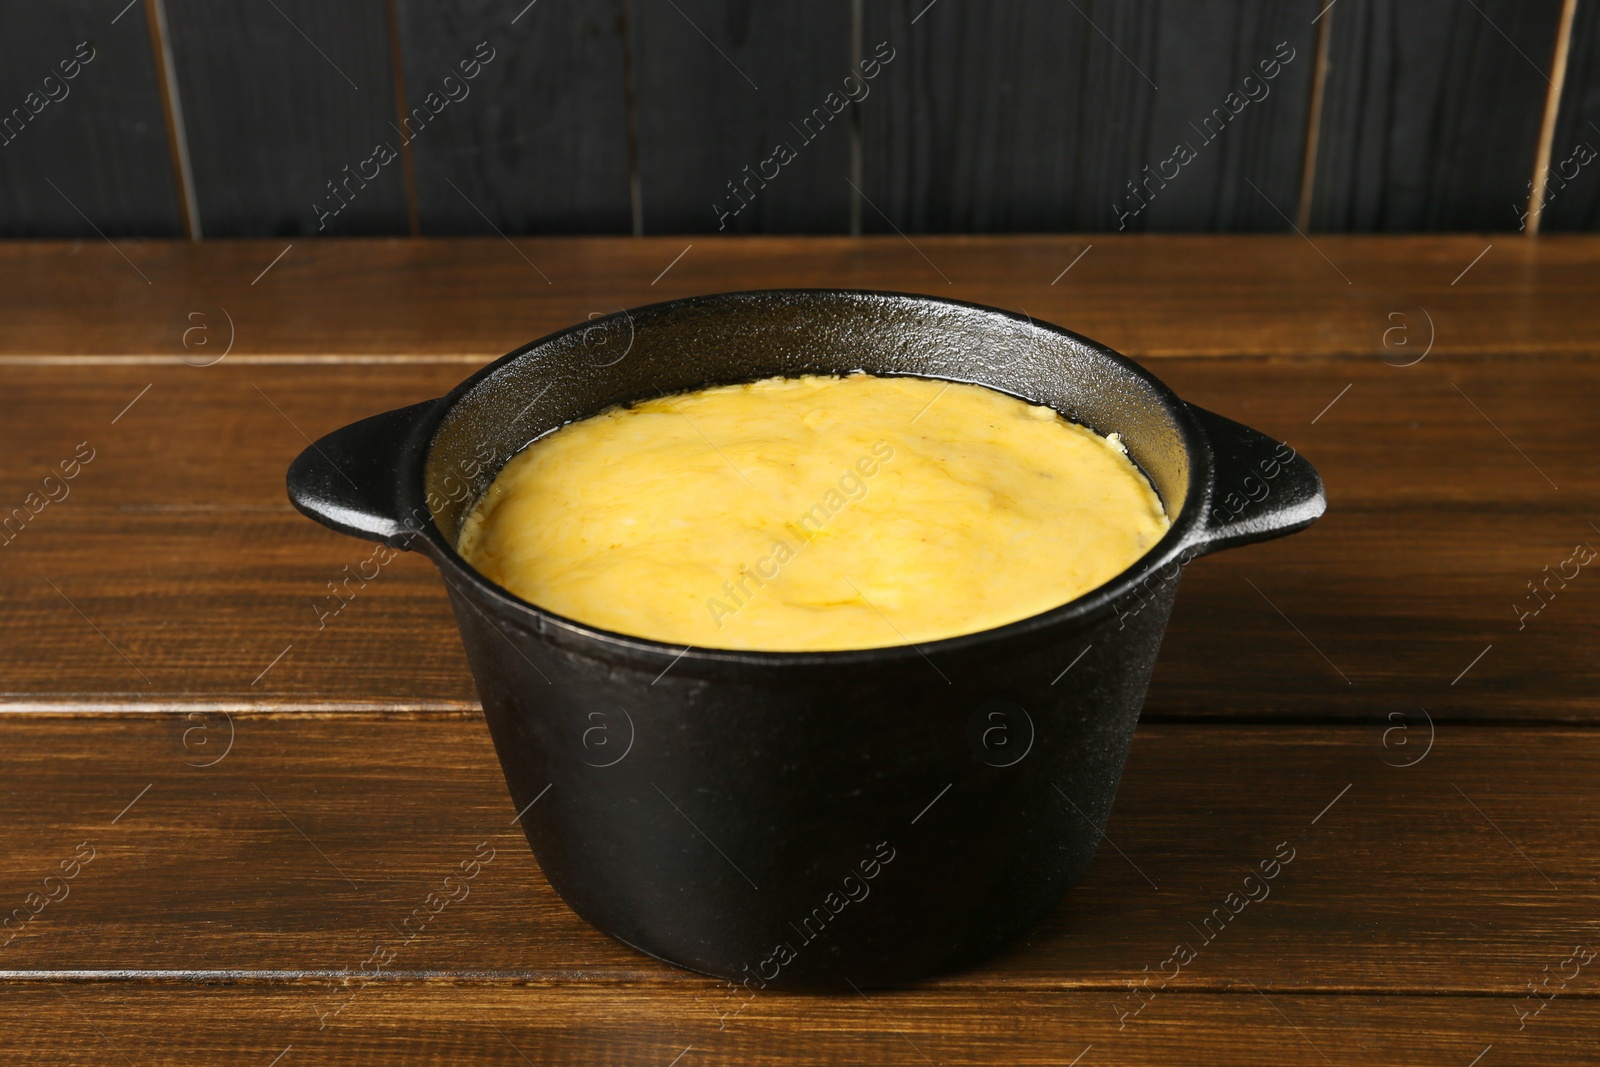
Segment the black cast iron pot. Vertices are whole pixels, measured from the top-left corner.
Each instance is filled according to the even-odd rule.
[[[1090,863],[1109,813],[1184,563],[1198,555],[1303,529],[1325,510],[1321,479],[1305,460],[1265,435],[1184,402],[1135,363],[1074,333],[1000,310],[922,296],[862,291],[780,290],[697,297],[618,313],[545,337],[483,368],[445,397],[363,420],[322,438],[289,468],[289,496],[305,515],[346,534],[428,552],[444,577],[515,808],[547,879],[580,916],[617,939],[664,960],[757,988],[817,989],[893,985],[977,962],[1023,934],[1057,904]],[[690,649],[597,629],[526,603],[480,577],[453,549],[464,516],[503,463],[537,437],[610,406],[720,383],[858,370],[980,383],[1044,405],[1101,433],[1118,432],[1174,517],[1169,533],[1149,554],[1108,584],[1064,606],[1003,627],[922,645],[817,653]]]

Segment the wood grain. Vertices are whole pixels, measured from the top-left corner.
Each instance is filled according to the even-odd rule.
[[[1137,358],[1193,355],[1356,356],[1405,362],[1430,333],[1435,355],[1593,353],[1600,330],[1600,241],[1581,236],[1489,242],[1478,237],[1315,237],[1315,245],[1298,236],[916,238],[705,238],[673,265],[685,244],[674,238],[521,239],[515,248],[502,239],[300,241],[274,266],[283,242],[122,242],[121,248],[155,284],[148,284],[105,243],[1,243],[0,362],[86,356],[163,361],[205,355],[183,348],[184,331],[202,323],[215,344],[225,340],[232,320],[233,358],[449,358],[478,363],[594,314],[704,292],[784,286],[837,286],[920,291],[1012,308],[1071,328]]]
[[[833,0],[784,11],[742,0],[631,0],[631,43],[621,0],[523,6],[468,0],[321,5],[299,0],[223,13],[198,0],[168,0],[167,9],[203,229],[212,236],[407,233],[409,208],[432,234],[624,232],[635,220],[657,233],[843,233],[855,213],[870,232],[1285,231],[1295,211],[1308,128],[1320,129],[1312,215],[1318,230],[1514,230],[1524,209],[1561,2],[1347,0],[1343,3],[1218,0],[1182,5],[1016,0],[1001,7],[906,0],[859,5]],[[0,50],[8,108],[19,105],[65,44],[101,34],[106,58],[74,106],[51,106],[31,127],[27,146],[0,159],[0,234],[92,234],[41,177],[69,176],[84,214],[108,234],[173,235],[182,227],[143,9],[73,0],[16,17]],[[492,37],[501,51],[468,101],[449,105],[415,143],[415,201],[407,203],[403,159],[390,164],[321,229],[328,187],[386,143],[398,151],[396,77],[415,107],[476,43]],[[1592,133],[1596,17],[1581,3],[1554,160]],[[856,20],[869,57],[880,41],[898,51],[861,103],[844,108],[815,141],[792,130],[850,74]],[[1284,45],[1295,57],[1218,137],[1200,131],[1207,117],[1254,90],[1243,79]],[[797,157],[735,216],[729,188],[792,136]],[[1318,12],[1331,32],[1326,102],[1316,124],[1308,113]],[[1551,229],[1593,228],[1594,183],[1551,205]],[[1160,171],[1182,143],[1196,156],[1130,201],[1128,185]],[[859,159],[865,203],[847,186]],[[629,179],[636,178],[645,210],[631,209]]]
[[[863,103],[864,227],[870,232],[1192,230],[1286,230],[1298,195],[1314,50],[1311,5],[1229,0],[1184,5],[1026,2],[992,10],[986,5],[898,0],[866,6],[866,48],[885,41],[900,54],[884,71],[876,93]],[[1274,77],[1263,84],[1256,64],[1271,60]],[[1173,160],[1179,144],[1186,145],[1193,158]],[[1211,129],[1202,128],[1214,109],[1222,109]]]
[[[1561,6],[1559,0],[1401,3],[1396,0],[1346,0],[1328,14],[1332,33],[1311,218],[1314,230],[1413,231],[1442,230],[1516,231],[1526,207]]]
[[[1484,1064],[1531,1065],[1578,1062],[1591,1052],[1600,1009],[1593,1000],[1562,997],[1520,1033],[1506,998],[1172,994],[1119,1031],[1112,1001],[1100,992],[904,992],[857,997],[764,995],[720,1030],[716,1007],[679,990],[560,983],[513,988],[437,983],[390,983],[365,995],[324,1030],[306,989],[296,986],[262,990],[221,986],[32,983],[0,990],[0,1003],[27,1023],[8,1028],[0,1043],[14,1063],[45,1065],[86,1058],[154,1065],[219,1061],[266,1064],[279,1054],[298,1063],[343,1065],[381,1063],[548,1065],[616,1064],[689,1065],[869,1064],[908,1067],[1009,1064],[1056,1067],[1072,1062],[1212,1067],[1381,1067],[1417,1063],[1466,1064],[1489,1048]]]
[[[626,233],[631,230],[622,0],[584,0],[580,3],[509,5],[481,0],[460,0],[450,3],[400,1],[397,6],[404,55],[406,88],[422,232],[431,234]],[[464,60],[477,76],[462,79]],[[479,63],[480,45],[492,59]]]
[[[109,979],[296,983],[321,1000],[381,942],[396,950],[394,980],[451,977],[497,983],[648,983],[714,1004],[727,998],[718,983],[649,959],[587,927],[552,892],[523,841],[483,723],[476,718],[360,719],[216,712],[99,718],[36,716],[9,718],[3,866],[9,910],[87,841],[94,853],[69,886],[0,951],[9,979]],[[1099,991],[1104,1013],[1184,942],[1196,956],[1159,991],[1141,1023],[1161,1016],[1162,995],[1199,992],[1386,994],[1417,991],[1506,998],[1501,1013],[1576,943],[1594,940],[1600,836],[1600,737],[1591,730],[1439,727],[1430,749],[1420,727],[1406,741],[1361,726],[1329,728],[1146,724],[1139,729],[1103,846],[1085,879],[1031,935],[993,961],[925,983],[924,990]],[[463,899],[403,946],[394,930],[434,885],[486,840],[495,853]],[[1226,922],[1202,923],[1263,859],[1288,857],[1266,895]],[[930,840],[928,826],[907,828],[904,849]],[[1593,998],[1592,975],[1571,990]]]
[[[97,231],[110,235],[177,236],[183,230],[151,40],[142,3],[127,12],[87,0],[15,6],[8,8],[0,38],[0,115],[6,123],[0,133],[0,236],[77,236],[98,240]],[[83,64],[76,57],[81,43],[91,60]],[[75,77],[62,78],[64,62]]]
[[[1543,232],[1594,230],[1600,226],[1600,4],[1580,3],[1577,7],[1555,136],[1551,146],[1550,171],[1541,226]]]
[[[814,0],[804,5],[770,5],[741,0],[632,0],[640,180],[645,233],[842,233],[848,230],[850,191],[847,182],[855,112],[846,99],[845,78],[853,75],[849,0]]]
[[[1594,602],[1586,577],[1543,585],[1579,543],[1600,543],[1590,502],[1600,490],[1596,446],[1586,426],[1597,392],[1587,361],[1554,358],[1524,363],[1432,355],[1410,368],[1369,360],[1318,362],[1203,358],[1162,360],[1158,371],[1182,395],[1285,440],[1316,462],[1328,485],[1331,512],[1306,534],[1197,561],[1188,570],[1147,705],[1148,715],[1365,719],[1382,703],[1420,704],[1442,718],[1594,720],[1600,713]],[[369,556],[373,547],[329,533],[292,511],[283,493],[283,471],[308,441],[359,417],[443,394],[467,369],[452,363],[369,367],[247,365],[226,360],[215,366],[7,367],[0,444],[11,461],[0,477],[0,503],[12,521],[0,551],[0,588],[11,610],[0,617],[0,669],[8,707],[65,701],[307,700],[367,706],[382,700],[471,707],[472,690],[440,582],[426,560],[402,555],[325,626],[319,614],[339,605],[329,588]],[[60,501],[41,505],[45,477],[84,446],[95,453]],[[258,683],[255,677],[291,644],[294,648]],[[1490,644],[1465,678],[1452,682]]]
[[[202,232],[207,236],[294,236],[322,233],[336,235],[407,232],[406,193],[396,118],[389,28],[382,0],[333,5],[307,0],[276,0],[271,4],[225,7],[198,0],[166,0],[172,49],[183,106]],[[384,142],[398,155],[389,163],[375,158],[375,148]]]

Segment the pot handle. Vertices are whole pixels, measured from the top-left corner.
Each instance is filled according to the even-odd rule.
[[[1191,404],[1189,408],[1209,440],[1214,458],[1211,496],[1203,530],[1194,546],[1198,555],[1285,535],[1306,528],[1327,510],[1323,482],[1313,466],[1288,445],[1244,425]]]
[[[359,420],[325,436],[306,448],[290,465],[286,478],[288,496],[295,507],[308,517],[340,533],[407,550],[429,515],[402,516],[402,479],[410,468],[409,439],[423,417],[438,401],[429,401]]]

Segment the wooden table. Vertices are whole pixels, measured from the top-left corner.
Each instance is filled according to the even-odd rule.
[[[1551,579],[1581,544],[1600,545],[1597,349],[1600,239],[1289,237],[695,239],[371,240],[271,242],[0,244],[0,512],[14,516],[0,548],[0,911],[0,1042],[8,1062],[305,1064],[315,1062],[1050,1064],[1482,1064],[1593,1062],[1600,1036],[1600,574]],[[1185,397],[1286,440],[1317,463],[1328,484],[1329,514],[1304,535],[1199,561],[1188,570],[1103,849],[1059,911],[1002,959],[909,990],[834,997],[764,994],[745,1003],[723,984],[643,958],[584,925],[551,892],[516,828],[441,586],[426,560],[402,555],[319,630],[316,602],[371,549],[304,521],[285,501],[282,472],[307,440],[358,417],[437,395],[491,356],[591,314],[701,291],[792,285],[860,286],[952,294],[1065,324],[1143,360]],[[396,924],[484,840],[496,857],[461,900],[403,946]],[[1248,904],[1209,942],[1198,929],[1256,864],[1292,850],[1268,898]],[[400,948],[375,976],[368,961],[376,945]],[[1181,969],[1170,962],[1179,942],[1197,949]]]

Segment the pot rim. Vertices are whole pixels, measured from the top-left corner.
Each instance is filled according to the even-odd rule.
[[[1206,523],[1216,462],[1210,440],[1186,402],[1156,376],[1131,359],[1092,339],[1029,315],[974,302],[899,291],[822,287],[727,291],[640,305],[558,330],[530,342],[483,366],[434,403],[412,431],[411,467],[402,472],[400,488],[407,506],[420,505],[429,519],[419,532],[448,586],[465,595],[459,581],[467,582],[479,602],[485,601],[540,635],[559,634],[605,647],[610,652],[690,664],[730,664],[775,668],[861,665],[971,652],[1077,624],[1092,625],[1110,615],[1114,605],[1175,560],[1180,566],[1207,550]],[[426,504],[422,478],[440,426],[462,400],[502,368],[555,341],[631,314],[708,307],[739,299],[820,295],[854,298],[894,298],[955,307],[1003,318],[1037,331],[1065,339],[1119,365],[1143,381],[1179,429],[1190,463],[1185,503],[1161,540],[1119,574],[1079,597],[1045,611],[1000,626],[927,642],[825,651],[778,651],[680,646],[650,638],[611,631],[564,616],[526,600],[482,576],[444,537]]]

